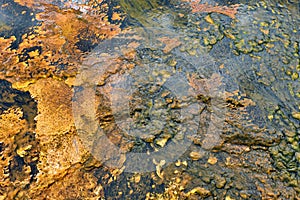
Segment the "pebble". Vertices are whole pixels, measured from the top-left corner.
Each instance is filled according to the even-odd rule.
[[[218,160],[216,157],[210,157],[207,162],[212,165],[216,164]]]
[[[198,194],[203,197],[206,197],[211,195],[211,192],[208,190],[204,188],[200,187],[197,187],[193,189],[189,192],[187,193],[190,194]]]
[[[156,144],[162,147],[164,147],[166,144],[168,140],[168,138],[161,138],[156,140]]]
[[[297,161],[300,162],[300,152],[296,152],[295,155]]]
[[[292,114],[293,118],[300,120],[300,113],[298,112],[293,112]]]
[[[226,183],[227,182],[225,178],[220,176],[217,176],[215,182],[216,180],[216,187],[220,189],[224,187]]]
[[[204,157],[204,154],[202,153],[196,152],[194,151],[190,153],[189,156],[190,156],[192,160],[196,161]]]
[[[214,24],[214,22],[212,18],[211,19],[210,15],[209,15],[204,18],[208,23],[213,24]]]
[[[225,200],[235,200],[229,196],[227,196],[226,195]]]
[[[139,174],[135,176],[134,179],[135,183],[139,183],[141,179],[141,174],[140,176]]]

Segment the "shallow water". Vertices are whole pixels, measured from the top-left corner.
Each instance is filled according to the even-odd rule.
[[[1,2],[0,19],[0,45],[3,50],[0,56],[1,63],[0,144],[1,167],[0,178],[0,197],[6,199],[229,199],[297,199],[299,195],[300,145],[299,140],[300,100],[299,71],[300,67],[299,50],[299,2],[295,1],[189,1],[181,0],[161,1],[157,0],[83,1],[10,1]]]

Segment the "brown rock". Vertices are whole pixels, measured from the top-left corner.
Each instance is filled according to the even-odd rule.
[[[202,151],[202,153],[194,151],[189,154],[189,155],[193,161],[194,159],[195,161],[200,159],[203,158],[204,154]]]
[[[217,176],[215,182],[216,180],[216,187],[219,188],[219,189],[224,187],[226,183],[227,182],[225,178],[220,176]]]
[[[216,157],[210,157],[207,162],[212,165],[216,164],[218,160]]]
[[[188,196],[190,195],[197,194],[201,196],[202,197],[207,197],[211,195],[211,192],[208,190],[204,188],[200,187],[197,187],[188,192]]]

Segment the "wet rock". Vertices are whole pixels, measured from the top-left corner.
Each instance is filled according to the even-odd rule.
[[[192,158],[191,159],[195,161],[200,159],[204,157],[205,156],[204,152],[196,152],[194,151],[192,152],[188,155]]]
[[[241,192],[240,190],[240,195],[243,199],[247,199],[251,197],[251,191],[243,190]]]
[[[207,197],[211,195],[211,192],[208,190],[204,188],[200,187],[197,187],[188,192],[187,196],[188,194],[188,196],[193,194],[197,194],[201,196],[203,198]]]
[[[216,164],[218,161],[218,159],[216,157],[212,156],[208,158],[210,159],[207,160],[207,164],[208,163],[212,165]]]
[[[223,188],[227,182],[225,178],[220,176],[216,176],[214,180],[215,180],[216,187],[220,189],[221,188]]]
[[[166,144],[168,140],[168,138],[161,138],[156,140],[156,144],[160,146],[160,147],[164,147]]]
[[[294,118],[300,120],[300,113],[294,112],[293,111],[292,115]]]

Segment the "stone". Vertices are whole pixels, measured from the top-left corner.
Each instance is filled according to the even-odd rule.
[[[207,162],[212,165],[216,164],[218,161],[219,160],[215,157],[209,157],[208,161]]]
[[[204,153],[201,153],[199,152],[194,151],[189,154],[189,155],[192,160],[196,161],[204,157]]]
[[[215,181],[216,183],[216,187],[219,188],[219,189],[224,187],[226,183],[227,182],[225,178],[220,176],[217,176]]]

